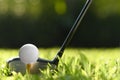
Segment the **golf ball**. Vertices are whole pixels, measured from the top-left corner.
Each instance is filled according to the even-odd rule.
[[[23,63],[28,64],[36,62],[38,58],[39,52],[38,48],[34,45],[32,44],[26,44],[22,46],[19,51],[19,55],[20,59]]]

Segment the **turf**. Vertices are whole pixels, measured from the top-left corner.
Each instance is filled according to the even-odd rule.
[[[104,48],[93,48],[89,49],[79,48],[68,48],[70,49],[66,49],[63,56],[60,60],[59,66],[58,67],[58,71],[52,71],[54,72],[54,76],[51,72],[49,68],[49,66],[46,70],[42,71],[41,70],[42,74],[40,75],[31,75],[26,73],[25,75],[20,74],[22,73],[17,73],[13,72],[13,76],[7,76],[10,74],[9,70],[5,67],[6,65],[6,60],[7,60],[12,57],[18,56],[18,49],[0,49],[0,80],[120,80],[120,75],[119,77],[120,71],[120,48],[112,48],[108,49]],[[48,59],[52,59],[54,57],[58,50],[58,48],[51,48],[43,49],[45,48],[40,48],[40,55],[38,55],[42,58]]]

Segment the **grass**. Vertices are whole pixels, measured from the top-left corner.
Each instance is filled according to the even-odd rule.
[[[9,70],[5,67],[6,63],[6,60],[12,57],[17,56],[18,56],[18,49],[0,49],[0,80],[120,80],[119,73],[120,75],[120,50],[119,48],[103,49],[105,48],[98,49],[94,48],[90,49],[72,48],[68,48],[70,49],[66,49],[62,58],[60,61],[58,68],[58,71],[54,71],[54,75],[51,73],[49,67],[45,70],[41,72],[43,73],[40,75],[33,75],[27,74],[23,75],[20,73],[13,73],[13,76],[6,76],[9,74]],[[40,57],[47,59],[51,59],[54,57],[58,50],[58,48],[50,48],[46,49],[40,48]]]

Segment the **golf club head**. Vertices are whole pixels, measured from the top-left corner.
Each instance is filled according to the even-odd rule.
[[[30,72],[32,74],[39,74],[40,72],[40,70],[42,70],[46,69],[49,64],[50,69],[56,69],[57,67],[57,65],[53,63],[55,62],[53,61],[47,60],[39,58],[38,58],[37,62],[33,63],[31,67]],[[7,68],[9,68],[11,72],[14,71],[18,73],[19,72],[23,74],[27,73],[26,72],[26,65],[22,62],[21,61],[19,57],[14,58],[10,59],[7,61]]]

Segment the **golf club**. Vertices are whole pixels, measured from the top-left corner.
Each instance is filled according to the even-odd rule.
[[[32,67],[30,71],[30,73],[35,74],[35,73],[39,73],[41,68],[41,70],[48,68],[47,67],[47,65],[50,64],[51,68],[52,69],[56,69],[58,65],[59,61],[59,58],[61,58],[63,54],[65,49],[71,40],[77,29],[87,10],[92,1],[93,0],[86,0],[86,1],[81,11],[72,27],[63,43],[60,49],[56,55],[53,59],[54,60],[47,60],[39,58],[38,58],[37,62],[33,63]],[[21,72],[23,74],[27,73],[26,72],[26,68],[24,63],[22,63],[19,57],[17,57],[15,58],[10,59],[7,61],[7,65],[8,69],[12,70],[10,71]]]

